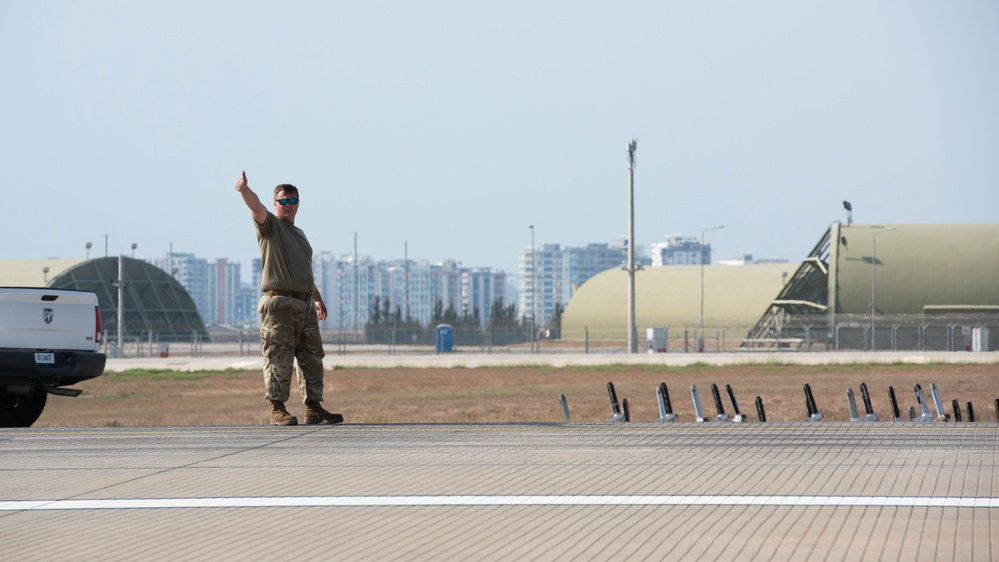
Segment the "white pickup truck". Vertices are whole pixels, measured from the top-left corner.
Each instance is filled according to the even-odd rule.
[[[99,352],[101,327],[101,320],[97,297],[94,293],[74,290],[45,288],[16,288],[0,287],[0,427],[28,427],[36,421],[43,411],[48,395],[77,396],[83,391],[65,387],[100,376],[104,370],[107,356]]]

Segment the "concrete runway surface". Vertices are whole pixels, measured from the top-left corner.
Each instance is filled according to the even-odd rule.
[[[751,560],[996,560],[999,555],[999,424],[889,423],[680,424],[366,425],[274,427],[26,429],[0,431],[0,548],[19,560],[264,560],[603,560],[722,559]]]
[[[17,560],[604,560],[999,560],[999,423],[800,423],[672,423],[269,426],[181,428],[65,428],[0,430],[0,553]]]

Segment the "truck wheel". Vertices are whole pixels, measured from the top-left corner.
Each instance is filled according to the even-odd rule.
[[[46,403],[48,393],[40,388],[35,389],[34,395],[13,395],[7,394],[5,386],[0,386],[0,427],[30,427],[40,416]]]

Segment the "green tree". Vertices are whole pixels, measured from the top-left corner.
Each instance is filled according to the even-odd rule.
[[[501,296],[493,301],[490,309],[491,311],[488,329],[492,343],[496,345],[501,345],[524,342],[529,338],[527,323],[522,323],[518,318],[516,303],[506,303]]]
[[[381,324],[382,317],[380,312],[379,301],[379,297],[375,296],[370,319],[369,323],[370,325],[377,326]]]
[[[432,323],[431,321],[432,327],[443,323],[444,313],[443,305],[442,300],[438,299],[433,302]]]
[[[506,304],[503,297],[499,297],[493,301],[491,306],[490,319],[490,326],[497,327],[507,327],[520,326],[517,315],[516,304],[512,303]]]
[[[448,324],[452,325],[457,324],[459,317],[454,307],[453,303],[449,303],[443,313],[442,318],[442,322]]]
[[[561,325],[564,308],[561,303],[556,302],[554,308],[553,313],[544,327],[548,332],[549,337],[553,339],[560,339],[561,335]]]

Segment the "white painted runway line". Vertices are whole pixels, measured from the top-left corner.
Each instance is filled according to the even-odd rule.
[[[735,495],[496,495],[474,496],[443,495],[439,496],[349,496],[195,498],[29,500],[0,501],[0,511],[81,510],[226,508],[351,507],[454,506],[698,506],[702,505],[725,506],[789,506],[822,507],[830,506],[980,508],[999,509],[999,498],[907,496],[787,496]]]

